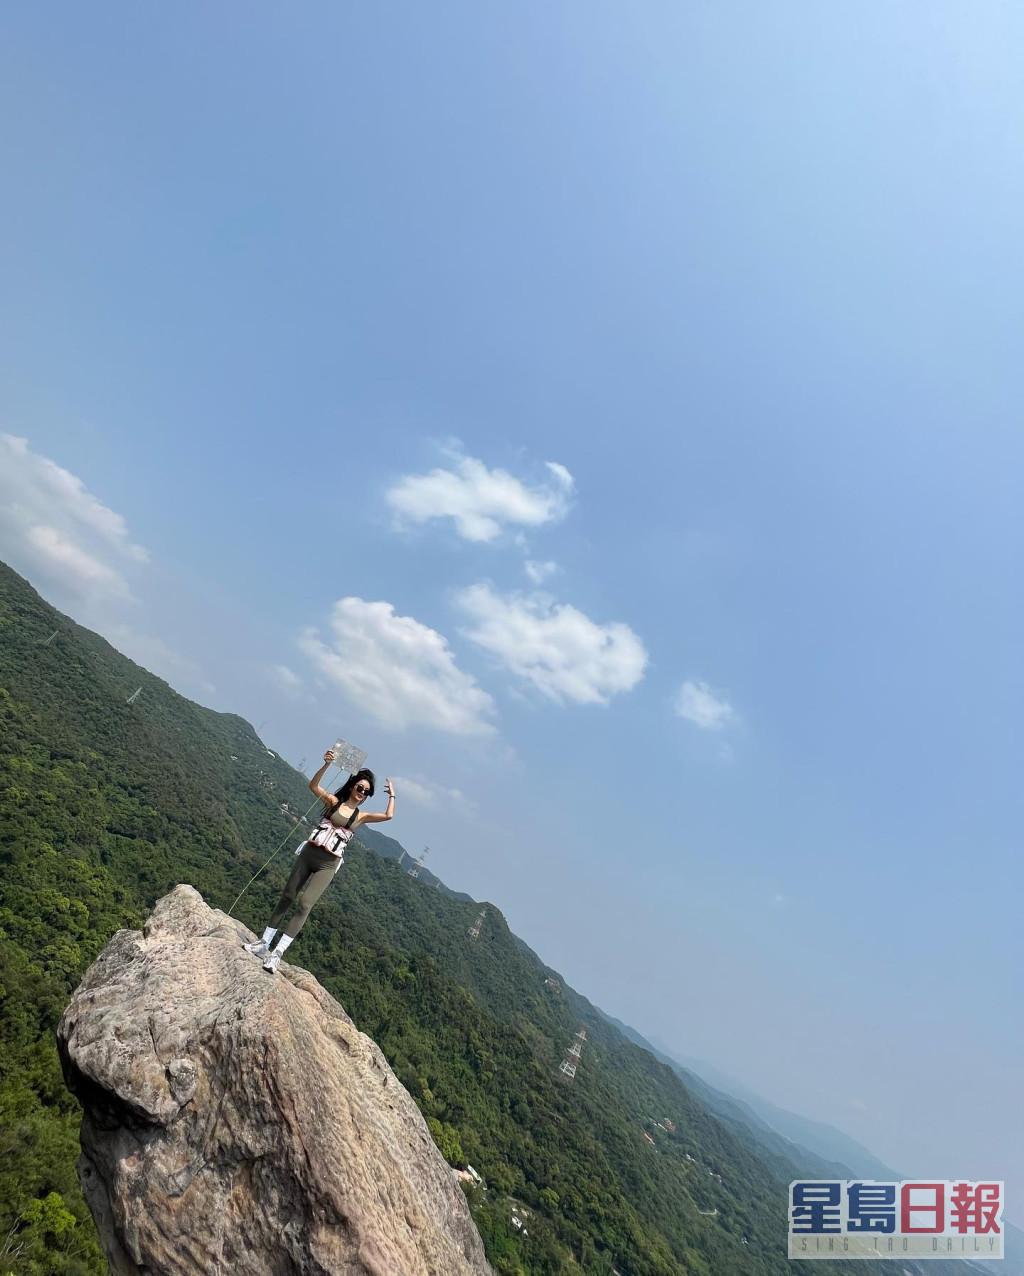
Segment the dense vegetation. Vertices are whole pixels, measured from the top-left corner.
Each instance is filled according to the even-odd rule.
[[[628,1276],[792,1272],[785,1255],[785,1184],[797,1168],[774,1148],[760,1157],[694,1097],[672,1070],[630,1041],[581,996],[544,985],[549,972],[491,908],[478,941],[466,937],[478,910],[473,903],[410,878],[390,856],[396,844],[379,838],[380,855],[358,845],[289,956],[311,969],[381,1047],[424,1113],[440,1149],[454,1166],[474,1165],[487,1185],[468,1194],[491,1261],[499,1273],[624,1273]],[[24,580],[0,563],[0,1274],[91,1276],[106,1269],[75,1175],[78,1112],[62,1084],[53,1031],[71,989],[116,928],[139,925],[156,898],[182,880],[194,884],[211,904],[225,909],[276,844],[298,840],[291,813],[310,805],[303,777],[268,752],[247,722],[195,705],[42,602]],[[243,898],[235,914],[254,928],[262,925],[286,872],[287,850]],[[560,1080],[558,1062],[581,1024],[588,1036],[574,1083]],[[527,1213],[524,1237],[511,1222],[512,1204]],[[140,684],[143,692],[132,706],[125,699]]]

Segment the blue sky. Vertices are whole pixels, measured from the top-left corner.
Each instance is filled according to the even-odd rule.
[[[394,833],[452,885],[499,904],[515,930],[601,1006],[689,1056],[705,1057],[773,1100],[840,1126],[908,1175],[1007,1179],[1011,1219],[1024,1181],[1019,1003],[1021,626],[1021,48],[1024,20],[1017,5],[890,4],[405,6],[400,11],[314,3],[286,9],[56,5],[9,12],[0,53],[4,282],[0,305],[0,551],[51,599],[201,702],[247,715],[291,761],[316,757],[340,732],[399,788]]]

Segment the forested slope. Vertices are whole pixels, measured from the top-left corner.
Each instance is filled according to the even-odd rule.
[[[500,1273],[621,1273],[632,1276],[793,1271],[785,1256],[785,1183],[795,1168],[776,1152],[770,1166],[702,1105],[670,1068],[631,1042],[578,993],[544,986],[545,966],[510,930],[492,905],[478,941],[467,939],[478,905],[411,878],[396,862],[357,845],[289,956],[312,971],[379,1044],[428,1119],[438,1144],[453,1165],[474,1164],[488,1186],[470,1197],[491,1261]],[[247,722],[194,704],[50,607],[19,576],[0,565],[0,1130],[0,1273],[100,1273],[104,1266],[75,1178],[77,1112],[61,1081],[52,1034],[60,1011],[85,968],[117,927],[138,925],[154,900],[182,880],[196,886],[212,906],[226,908],[282,837],[290,844],[235,910],[250,926],[260,928],[281,885],[297,836],[291,813],[310,805],[304,778],[267,751]],[[588,1037],[574,1083],[558,1078],[562,1053],[582,1024]],[[529,1210],[525,1237],[510,1223],[510,1197]],[[140,684],[143,692],[132,706],[124,701]]]

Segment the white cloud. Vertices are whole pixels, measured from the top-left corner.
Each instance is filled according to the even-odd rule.
[[[632,689],[641,678],[649,658],[641,640],[625,623],[598,624],[569,604],[555,604],[546,594],[500,596],[484,583],[459,591],[457,603],[477,624],[466,633],[470,639],[499,658],[510,671],[529,682],[551,700],[606,704],[612,695]]]
[[[271,666],[269,672],[271,677],[281,690],[289,694],[295,694],[303,686],[302,679],[287,666],[278,664]]]
[[[706,683],[688,680],[681,685],[673,699],[673,707],[677,715],[706,730],[720,730],[734,717],[734,711],[727,699],[713,691]]]
[[[455,734],[480,735],[493,732],[494,701],[471,676],[459,669],[443,635],[410,617],[396,615],[391,603],[348,597],[338,600],[332,609],[329,643],[322,640],[315,629],[307,630],[299,644],[315,666],[353,701],[382,725],[399,730],[411,725],[423,725]]]
[[[427,474],[405,476],[386,493],[386,499],[399,521],[422,523],[434,518],[452,517],[459,535],[472,542],[491,542],[507,527],[534,527],[563,518],[569,507],[575,480],[565,467],[555,462],[546,462],[550,477],[549,483],[529,486],[502,469],[489,470],[481,460],[454,454],[451,469],[436,468]]]
[[[0,432],[0,554],[18,570],[23,571],[39,585],[61,585],[93,601],[101,598],[125,600],[132,596],[126,569],[149,561],[145,550],[130,540],[125,520],[90,493],[79,478],[31,450],[26,439]]]
[[[546,462],[546,466],[551,472],[560,486],[566,491],[571,491],[574,486],[574,478],[568,469],[559,463],[555,462]]]
[[[90,493],[78,477],[32,450],[27,440],[0,431],[0,555],[61,606],[73,609],[78,621],[96,629],[121,651],[189,696],[208,697],[216,690],[197,664],[172,649],[163,638],[142,632],[122,620],[126,613],[138,615],[139,603],[132,591],[140,567],[150,561],[146,550],[131,540],[125,519]]]
[[[432,809],[447,805],[453,805],[465,808],[474,808],[476,804],[459,789],[446,787],[426,780],[403,777],[392,777],[398,795],[407,799],[417,805]]]
[[[30,553],[34,551],[39,561],[57,575],[85,591],[99,590],[112,596],[127,598],[131,594],[127,581],[119,571],[98,559],[70,540],[52,525],[36,523],[24,528],[24,541]]]
[[[528,577],[534,584],[539,585],[560,570],[556,562],[550,561],[541,562],[533,560],[525,560],[524,569]]]

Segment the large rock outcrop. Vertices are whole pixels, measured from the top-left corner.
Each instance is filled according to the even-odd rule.
[[[279,1276],[370,1273],[374,1276],[465,1276],[490,1274],[482,1245],[453,1172],[435,1148],[421,1115],[375,1045],[309,973],[286,964],[272,977],[240,945],[252,935],[227,915],[209,908],[193,888],[181,886],[159,901],[142,932],[119,931],[91,966],[62,1018],[57,1035],[66,1081],[83,1105],[81,1179],[115,1276],[144,1272],[159,1276]]]

